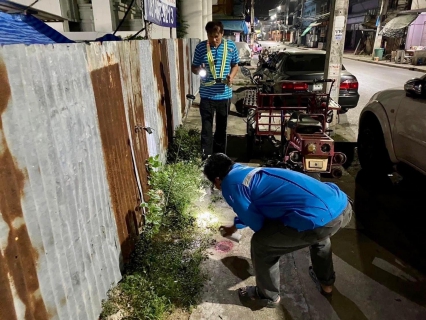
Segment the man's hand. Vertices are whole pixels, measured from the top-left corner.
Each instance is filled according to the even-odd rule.
[[[226,78],[227,84],[228,86],[232,86],[233,79],[234,77],[230,75],[229,74]]]
[[[230,236],[238,230],[235,225],[233,225],[229,227],[223,226],[220,227],[219,230],[222,236],[225,237]]]
[[[197,75],[199,74],[200,70],[205,69],[205,65],[203,63],[201,66],[195,67],[197,66],[192,66],[192,72]]]

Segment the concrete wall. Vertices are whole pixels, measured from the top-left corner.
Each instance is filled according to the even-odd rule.
[[[33,5],[33,8],[45,11],[55,15],[62,16],[66,17],[67,16],[63,14],[61,10],[60,0],[42,0]],[[48,25],[56,30],[61,32],[64,31],[64,24],[60,22],[56,23],[48,23]],[[13,0],[13,2],[27,6],[32,4],[35,0]]]
[[[426,7],[426,0],[414,0],[413,2],[412,0],[411,10],[421,9],[425,9]]]
[[[64,25],[63,23],[48,23],[48,25],[60,32],[62,32],[66,36],[73,40],[80,41],[86,40],[90,41],[109,33],[113,32],[116,24],[113,17],[114,16],[113,9],[110,3],[111,0],[92,0],[94,32],[79,32],[78,36],[75,32],[65,32]],[[61,1],[68,1],[66,0],[42,0],[35,4],[33,7],[47,12],[67,18],[67,14],[63,7],[61,11]],[[170,28],[161,27],[156,25],[152,25],[150,34],[152,39],[170,39]],[[35,1],[33,0],[15,0],[14,2],[24,5],[29,5]],[[120,33],[127,35],[136,33],[139,30]],[[176,29],[172,29],[172,38],[176,38]]]
[[[135,238],[142,230],[142,213],[137,209],[148,189],[145,164],[148,157],[160,154],[163,159],[174,128],[180,124],[185,106],[185,94],[191,91],[193,77],[190,72],[191,52],[197,41],[177,40],[154,40],[150,41],[115,42],[63,45],[13,45],[0,47],[0,281],[2,296],[0,300],[0,319],[97,319],[101,309],[101,303],[111,285],[121,279],[120,269],[133,248]],[[152,127],[152,134],[146,133],[145,127]]]

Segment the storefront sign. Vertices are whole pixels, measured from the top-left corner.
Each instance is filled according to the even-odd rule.
[[[155,24],[163,27],[176,28],[177,26],[177,17],[176,0],[144,0],[145,14],[145,19]]]

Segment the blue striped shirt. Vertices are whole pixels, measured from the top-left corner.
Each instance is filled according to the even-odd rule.
[[[231,64],[235,65],[239,63],[239,56],[237,48],[233,41],[223,39],[218,48],[211,47],[212,54],[215,64],[216,75],[219,79],[224,49],[224,41],[228,41],[228,52],[223,77],[224,78],[230,74],[231,70]],[[232,89],[224,84],[215,84],[212,86],[205,86],[201,85],[199,90],[201,98],[216,100],[232,99]],[[207,71],[207,75],[204,81],[209,82],[214,81],[213,75],[211,74],[207,56],[207,41],[202,41],[196,46],[192,65],[198,67],[204,64]]]

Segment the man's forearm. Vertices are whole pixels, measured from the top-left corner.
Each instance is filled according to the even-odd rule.
[[[236,75],[239,69],[238,65],[233,65],[235,66],[231,67],[230,77],[233,79]]]

